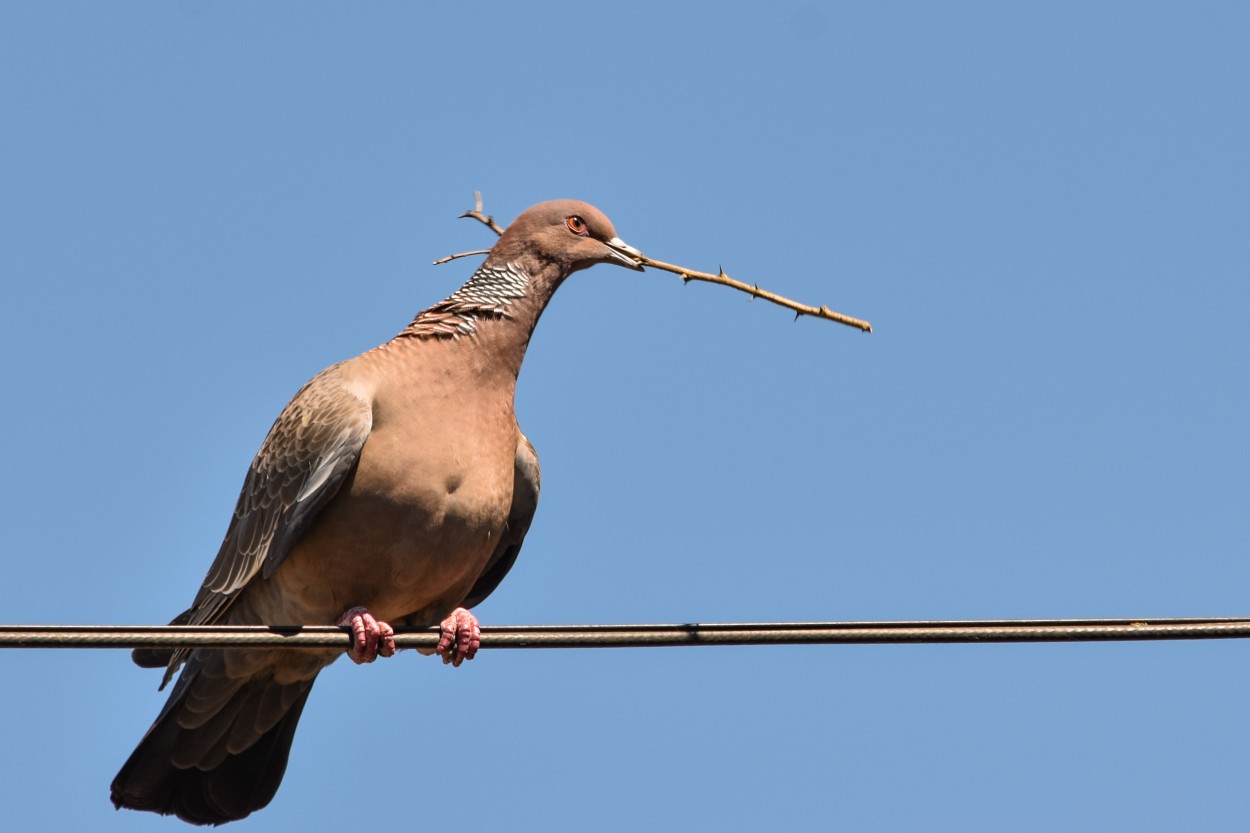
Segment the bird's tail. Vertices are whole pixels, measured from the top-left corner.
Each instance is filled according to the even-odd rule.
[[[219,824],[243,818],[270,803],[282,780],[297,723],[316,676],[279,682],[269,673],[240,677],[227,675],[222,652],[194,652],[160,715],[111,783],[111,800],[117,806],[175,816],[194,824]]]

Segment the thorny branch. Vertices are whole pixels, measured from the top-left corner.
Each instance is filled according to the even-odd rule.
[[[815,306],[798,303],[775,293],[762,289],[756,284],[749,284],[729,277],[721,268],[717,274],[696,271],[643,256],[637,259],[642,265],[677,274],[685,283],[693,280],[702,281],[729,287],[794,311],[796,320],[804,315],[819,318],[853,327],[865,332],[873,332],[869,322],[842,314],[832,310],[827,306]],[[503,230],[490,215],[484,214],[481,192],[474,192],[475,208],[458,216],[476,219],[501,236]],[[488,249],[456,254],[434,261],[435,266],[458,258],[487,253]]]
[[[440,265],[460,258],[488,254],[490,250],[477,250],[453,254],[437,260],[433,261],[433,265]]]
[[[475,204],[475,208],[460,215],[459,218],[472,218],[477,220],[488,226],[498,235],[502,235],[504,230],[494,220],[492,216],[483,214],[483,202],[480,192],[474,191]]]

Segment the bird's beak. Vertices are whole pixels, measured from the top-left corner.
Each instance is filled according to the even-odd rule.
[[[614,237],[608,240],[604,241],[609,250],[609,261],[638,271],[643,271],[644,268],[638,259],[644,256],[639,250],[627,244],[618,237]]]

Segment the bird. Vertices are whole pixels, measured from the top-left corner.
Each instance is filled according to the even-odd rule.
[[[247,472],[223,542],[192,604],[172,622],[189,625],[350,624],[352,662],[365,663],[395,654],[393,625],[440,626],[437,653],[453,667],[473,658],[480,644],[480,626],[470,610],[496,589],[517,558],[537,506],[541,474],[536,451],[517,423],[514,400],[517,378],[535,326],[554,293],[570,274],[603,262],[642,271],[641,252],[620,240],[611,221],[593,205],[573,200],[551,200],[527,208],[506,228],[478,269],[453,294],[421,312],[389,342],[321,371],[303,386],[275,420]],[[217,825],[243,818],[271,803],[283,777],[298,720],[318,673],[343,653],[341,649],[135,650],[132,659],[143,667],[167,667],[162,688],[182,669],[162,710],[110,785],[113,806],[172,815],[192,824]]]

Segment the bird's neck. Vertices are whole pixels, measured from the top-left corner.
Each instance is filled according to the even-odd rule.
[[[515,379],[537,321],[565,276],[551,264],[494,263],[488,259],[462,286],[445,299],[418,314],[396,339],[440,340],[446,339],[464,342],[465,346],[483,354],[479,359],[508,370]]]

